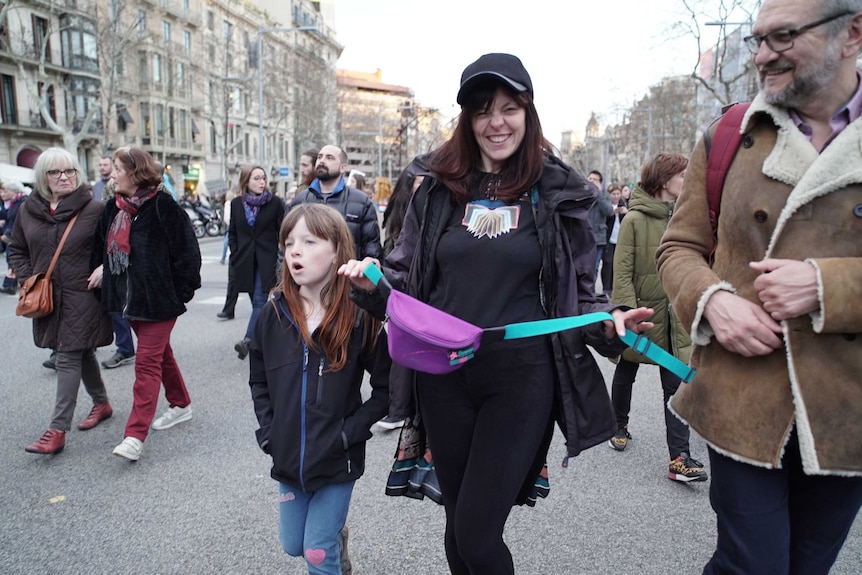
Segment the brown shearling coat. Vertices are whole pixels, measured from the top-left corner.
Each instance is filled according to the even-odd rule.
[[[727,175],[722,197],[715,262],[711,270],[705,259],[712,245],[705,186],[706,157],[702,140],[693,153],[678,206],[656,256],[661,281],[684,325],[690,326],[694,348],[691,363],[698,371],[693,383],[681,386],[671,402],[672,409],[718,451],[742,462],[769,468],[778,467],[793,424],[797,427],[804,469],[807,474],[862,476],[862,240],[862,117],[852,123],[819,155],[790,119],[785,110],[768,105],[758,95],[748,111],[740,130],[745,136]],[[820,312],[782,322],[785,347],[766,356],[747,358],[730,352],[717,343],[702,313],[708,299],[716,290],[727,290],[760,305],[753,283],[758,274],[747,265],[767,257],[810,261],[817,269]]]

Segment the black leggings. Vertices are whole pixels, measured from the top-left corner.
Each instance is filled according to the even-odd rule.
[[[662,384],[667,443],[670,459],[674,459],[682,452],[690,453],[689,443],[690,433],[688,426],[675,416],[666,405],[668,401],[678,389],[681,379],[665,368],[660,367],[660,379]],[[621,358],[616,368],[612,385],[612,402],[615,413],[618,429],[628,425],[633,386],[640,364],[627,361]]]
[[[553,373],[551,353],[545,337],[528,340],[505,341],[480,350],[476,357],[459,370],[445,375],[417,374],[417,391],[420,410],[427,432],[442,492],[447,520],[444,546],[452,575],[514,574],[513,558],[503,540],[503,530],[510,511],[531,469],[535,470],[534,461],[549,427],[553,397]]]

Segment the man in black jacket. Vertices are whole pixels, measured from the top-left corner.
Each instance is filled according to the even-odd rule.
[[[377,258],[381,257],[380,234],[377,210],[368,196],[362,191],[346,186],[343,175],[349,165],[346,153],[335,145],[326,145],[318,153],[315,169],[316,176],[307,189],[297,194],[288,207],[288,211],[300,203],[309,202],[323,203],[339,211],[344,217],[355,240],[357,257],[360,260],[367,256]]]

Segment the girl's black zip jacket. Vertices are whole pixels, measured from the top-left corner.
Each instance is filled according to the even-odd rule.
[[[371,436],[370,427],[388,413],[390,361],[385,330],[380,330],[375,348],[371,350],[363,349],[366,315],[358,313],[349,347],[347,364],[338,372],[329,371],[326,358],[308,348],[293,321],[281,292],[274,292],[260,313],[250,347],[250,386],[255,411],[260,427],[256,433],[259,446],[273,458],[271,477],[306,492],[331,484],[356,480],[364,473],[365,443]],[[371,397],[363,403],[360,390],[365,372],[370,373]]]

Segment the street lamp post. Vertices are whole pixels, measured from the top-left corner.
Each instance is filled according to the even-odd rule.
[[[302,26],[300,27],[260,28],[257,31],[258,81],[258,112],[259,134],[259,165],[263,167],[265,163],[264,115],[263,113],[264,99],[264,85],[263,81],[264,73],[263,42],[263,35],[268,33],[281,32],[318,31],[317,26]]]

